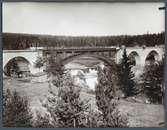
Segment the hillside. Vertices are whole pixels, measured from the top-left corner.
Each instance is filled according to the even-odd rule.
[[[138,35],[130,36],[126,35],[116,36],[102,36],[98,37],[94,36],[62,36],[44,35],[28,34],[8,33],[3,33],[2,37],[3,45],[3,49],[9,49],[7,50],[14,49],[26,49],[30,47],[44,47],[48,46],[61,47],[69,47],[73,46],[77,47],[88,46],[119,46],[123,45],[128,46],[137,46],[135,45],[141,46],[145,45],[146,46],[151,46],[160,45],[164,44],[164,38],[165,40],[164,32],[157,34],[150,34]]]
[[[119,103],[119,110],[120,110],[122,114],[126,114],[128,116],[129,122],[130,127],[159,127],[162,122],[164,122],[164,109],[163,105],[146,104],[142,103],[137,103],[126,101],[123,99],[121,99]],[[45,101],[48,94],[49,87],[48,86],[48,82],[41,80],[43,82],[25,82],[24,80],[20,81],[19,79],[9,78],[4,78],[3,83],[3,89],[5,93],[6,89],[10,89],[12,91],[16,90],[18,92],[22,95],[20,96],[24,96],[28,97],[33,114],[34,113],[37,111],[45,112],[45,109],[41,106],[41,102],[39,101]],[[90,103],[92,108],[96,108],[95,95],[89,94],[83,91],[81,91],[81,99],[90,99]],[[53,85],[52,89],[54,92],[58,90]],[[35,77],[32,78],[35,80]]]

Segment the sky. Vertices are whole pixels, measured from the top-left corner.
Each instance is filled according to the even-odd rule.
[[[151,33],[158,33],[164,31],[165,27],[165,10],[160,10],[157,8],[164,6],[164,3],[160,2],[150,3],[55,3],[46,3],[24,2],[11,2],[9,3],[3,3],[3,32],[21,33],[38,34],[60,35],[77,36],[95,36],[118,35],[133,35]]]

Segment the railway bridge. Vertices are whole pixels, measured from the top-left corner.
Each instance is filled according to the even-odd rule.
[[[107,64],[119,63],[122,57],[123,51],[125,47],[117,47],[113,46],[111,47],[79,47],[59,48],[31,48],[24,50],[3,50],[3,70],[5,71],[10,62],[14,59],[18,61],[24,65],[27,64],[30,72],[35,73],[43,71],[42,69],[35,68],[34,65],[38,57],[47,57],[51,54],[54,54],[56,59],[56,57],[60,57],[63,59],[63,63],[66,64],[70,62],[75,59],[79,59],[81,57],[85,56],[94,58],[102,61],[106,63]],[[143,66],[149,62],[150,60],[159,61],[161,60],[164,54],[164,46],[143,47],[137,47],[139,46],[135,47],[126,47],[126,49],[127,54],[134,64],[134,66]]]

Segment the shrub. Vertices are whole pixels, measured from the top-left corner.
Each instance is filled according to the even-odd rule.
[[[43,58],[38,56],[36,62],[34,64],[35,68],[39,68],[39,69],[44,66],[44,62]]]
[[[15,90],[12,95],[9,89],[8,89],[5,96],[4,95],[3,117],[3,126],[6,127],[29,127],[33,126],[31,124],[32,115],[29,109],[29,107],[28,100],[24,98],[20,97],[20,96]]]
[[[53,124],[52,126],[50,119],[51,120],[49,115],[47,114],[46,113],[43,117],[40,112],[35,113],[37,114],[36,117],[36,119],[34,121],[33,127],[38,128],[53,128]]]

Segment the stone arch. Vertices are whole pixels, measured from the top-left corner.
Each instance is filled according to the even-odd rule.
[[[17,57],[21,57],[29,62],[29,64],[33,66],[33,61],[34,57],[32,58],[30,54],[28,54],[24,55],[23,53],[19,54],[18,55],[16,51],[16,53],[12,53],[8,52],[10,53],[3,53],[3,69],[7,63],[11,60]]]
[[[134,65],[135,66],[140,65],[140,58],[139,54],[135,51],[131,51],[133,52],[130,52],[128,56],[132,63],[132,65]]]
[[[26,50],[3,50],[3,70],[5,66],[5,65],[12,59],[16,57],[22,57],[26,59],[29,63],[30,72],[33,74],[40,72],[44,71],[42,70],[44,69],[40,69],[39,71],[39,69],[34,67],[34,63],[36,62],[38,56],[43,56],[43,55],[42,51]]]
[[[153,50],[149,52],[145,59],[145,65],[152,63],[155,63],[160,60],[160,56],[158,52],[154,50]]]
[[[24,57],[20,56],[18,56],[10,58],[4,66],[3,71],[5,75],[10,76],[11,76],[12,71],[15,71],[13,70],[17,68],[20,69],[23,73],[23,71],[26,72],[30,72],[30,65],[31,65],[29,61]]]

